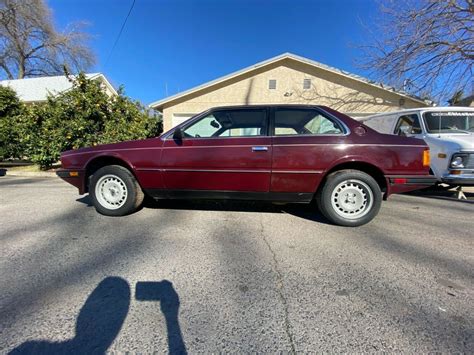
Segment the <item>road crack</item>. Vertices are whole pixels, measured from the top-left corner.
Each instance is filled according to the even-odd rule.
[[[284,328],[288,338],[290,345],[292,354],[296,354],[294,339],[292,334],[291,329],[289,318],[289,311],[288,302],[283,292],[284,285],[283,284],[283,275],[280,269],[278,260],[275,252],[272,248],[268,240],[265,235],[264,230],[264,226],[262,220],[260,220],[260,233],[265,244],[270,252],[272,256],[274,266],[272,268],[277,277],[277,292],[280,298],[283,305],[284,313]]]

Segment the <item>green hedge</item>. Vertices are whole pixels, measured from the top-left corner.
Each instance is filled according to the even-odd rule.
[[[81,73],[74,81],[72,89],[57,96],[50,96],[46,103],[30,105],[22,104],[11,89],[4,87],[0,87],[0,159],[21,159],[28,158],[46,169],[59,160],[61,151],[100,144],[158,136],[162,130],[161,118],[147,110],[138,102],[132,100],[124,95],[123,88],[119,89],[119,95],[109,97],[104,91],[98,81],[89,80]]]

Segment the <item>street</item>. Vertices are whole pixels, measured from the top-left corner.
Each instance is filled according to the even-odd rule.
[[[370,224],[356,228],[331,226],[309,205],[278,205],[241,202],[208,202],[171,201],[149,202],[141,211],[126,217],[106,217],[97,213],[86,196],[79,196],[73,187],[56,178],[26,178],[0,176],[0,236],[2,245],[0,263],[0,352],[89,352],[117,351],[189,353],[312,352],[473,352],[474,342],[474,200],[459,201],[425,195],[397,195],[383,203],[380,213]]]

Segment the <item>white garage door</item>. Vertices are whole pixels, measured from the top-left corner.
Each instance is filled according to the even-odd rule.
[[[172,127],[174,127],[189,119],[190,118],[196,114],[173,114],[172,121]]]

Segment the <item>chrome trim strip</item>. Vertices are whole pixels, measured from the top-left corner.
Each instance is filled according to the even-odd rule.
[[[261,170],[243,169],[239,170],[235,169],[196,169],[176,168],[162,168],[163,172],[209,172],[230,173],[271,173],[271,171],[269,170]]]
[[[193,146],[183,146],[167,147],[163,147],[163,149],[180,149],[199,148],[223,148],[227,147],[232,148],[240,147],[245,148],[252,147],[255,145],[251,145],[243,144],[241,145],[213,145]]]
[[[134,170],[139,171],[158,171],[160,172],[164,170],[161,168],[137,168]]]
[[[375,146],[396,147],[414,147],[427,148],[427,146],[423,145],[414,145],[392,144],[379,144],[375,143],[369,144],[361,144],[355,143],[351,144],[341,143],[305,143],[299,144],[296,143],[292,144],[273,144],[274,147],[287,146],[319,146],[321,145],[326,146],[330,146],[328,145],[334,146],[334,145],[347,147],[354,146]]]
[[[342,146],[346,147],[355,146],[375,146],[398,147],[413,147],[428,148],[424,145],[414,145],[392,144],[379,144],[375,143],[369,144],[360,144],[354,143],[356,144],[334,143],[295,143],[291,144],[273,144],[268,147],[298,146],[304,147],[309,146]],[[189,148],[223,148],[228,147],[232,148],[237,147],[253,147],[253,145],[241,144],[243,145],[216,145],[194,146],[185,146],[167,147],[163,147],[163,149],[168,149]]]
[[[193,137],[187,137],[182,140],[189,141],[201,141],[205,139],[252,139],[250,138],[256,139],[267,138],[271,138],[271,136],[265,135],[255,135],[251,136],[224,136],[204,137],[197,137],[199,138]],[[167,137],[162,140],[167,141],[172,141],[175,139],[169,137],[169,135],[167,135]]]
[[[294,170],[272,170],[272,173],[283,174],[283,173],[294,174],[319,174],[323,173],[323,170],[298,170],[300,171]]]
[[[245,169],[240,170],[236,169],[208,169],[174,168],[137,168],[136,171],[148,171],[171,172],[211,172],[234,173],[275,173],[282,174],[286,173],[291,174],[319,174],[323,173],[323,170],[267,170]]]
[[[68,157],[73,155],[82,154],[87,154],[106,153],[112,153],[118,151],[142,150],[151,150],[162,149],[161,145],[160,147],[150,147],[130,148],[117,148],[101,150],[96,150],[85,152],[74,152],[63,155],[64,157]]]

